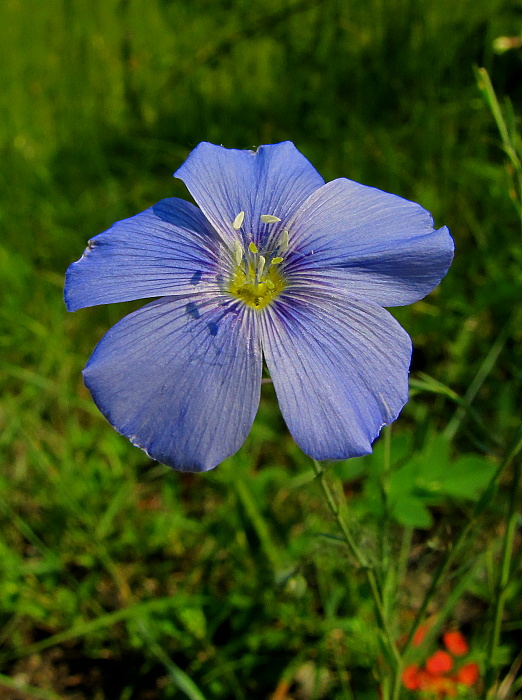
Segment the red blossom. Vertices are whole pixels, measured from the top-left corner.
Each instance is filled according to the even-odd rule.
[[[433,674],[424,669],[420,669],[417,674],[418,689],[423,694],[419,697],[426,698],[435,699],[452,697],[456,697],[458,693],[456,684],[454,678],[438,674]]]
[[[429,628],[427,624],[423,624],[418,627],[414,635],[412,640],[413,646],[420,646],[422,643],[427,633]]]
[[[453,668],[453,657],[465,656],[469,650],[468,642],[459,630],[450,630],[443,634],[443,640],[447,651],[440,649],[434,652],[426,661],[425,665],[421,668],[415,664],[406,665],[402,674],[402,683],[408,690],[419,691],[419,700],[441,700],[445,698],[456,698],[463,690],[463,686],[471,687],[478,681],[480,673],[478,664],[473,662],[464,665],[450,675]],[[416,630],[412,641],[414,646],[421,646],[429,629],[429,625],[425,623]]]
[[[402,675],[402,682],[405,687],[410,690],[418,690],[420,687],[420,683],[418,675],[419,671],[417,665],[411,664],[404,668]]]
[[[435,675],[445,673],[450,671],[453,665],[453,661],[451,657],[446,651],[439,650],[426,660],[426,668],[431,674]]]
[[[475,684],[479,677],[479,668],[478,664],[473,662],[465,665],[460,668],[457,674],[457,678],[458,682],[467,686],[471,686]]]
[[[444,644],[449,652],[455,656],[462,656],[468,653],[469,648],[465,638],[458,630],[454,630],[444,633],[443,638]]]

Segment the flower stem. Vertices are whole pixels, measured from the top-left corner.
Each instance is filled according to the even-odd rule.
[[[506,529],[503,542],[500,572],[496,588],[495,605],[492,630],[489,640],[487,655],[488,665],[486,673],[486,690],[491,689],[495,682],[495,657],[500,638],[502,620],[511,570],[511,564],[516,526],[518,518],[517,507],[522,471],[522,464],[518,459],[514,466],[508,513],[506,519]]]
[[[402,659],[395,643],[394,637],[390,629],[375,571],[357,545],[349,527],[343,511],[343,504],[338,502],[328,481],[326,474],[317,460],[312,460],[315,472],[329,507],[334,516],[351,553],[363,571],[369,585],[376,612],[378,623],[383,633],[390,656],[393,660],[394,667],[394,680],[390,697],[393,700],[397,699],[400,689],[400,679],[402,668]]]

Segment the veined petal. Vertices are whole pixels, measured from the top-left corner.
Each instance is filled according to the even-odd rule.
[[[264,236],[273,235],[313,192],[324,184],[324,180],[310,163],[289,141],[276,144],[260,146],[257,151],[230,149],[204,142],[195,148],[174,175],[185,183],[189,191],[208,219],[225,240],[232,244],[238,235],[232,226],[237,216],[243,211],[242,228],[247,234],[253,234],[255,243],[260,245]],[[263,215],[270,215],[283,219],[280,223],[263,224],[259,218]]]
[[[354,299],[349,303],[341,303],[333,297],[309,290],[307,294],[283,294],[261,317],[264,355],[272,378],[283,416],[291,433],[304,452],[316,459],[342,459],[371,453],[371,444],[383,426],[395,420],[408,398],[408,372],[411,355],[411,341],[406,332],[388,312],[375,304]]]
[[[312,194],[288,224],[292,254],[288,262],[289,273],[307,278],[316,274],[328,279],[333,291],[343,287],[354,297],[366,299],[385,306],[406,305],[424,297],[439,283],[446,273],[453,258],[454,244],[447,227],[434,231],[432,216],[419,205],[397,196],[345,179],[337,179],[327,184]]]
[[[223,296],[201,294],[155,301],[124,318],[105,335],[96,348],[84,372],[84,379],[99,409],[116,429],[153,458],[182,471],[206,471],[239,449],[249,432],[259,404],[262,360],[259,341],[253,331],[254,313]]]
[[[200,210],[189,202],[174,198],[162,200],[142,213],[116,223],[108,230],[94,237],[81,258],[70,266],[66,274],[65,297],[67,308],[71,311],[90,306],[146,298],[204,291],[216,288],[216,263],[219,239]]]

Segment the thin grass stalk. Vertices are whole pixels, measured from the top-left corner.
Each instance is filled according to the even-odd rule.
[[[522,471],[522,463],[518,460],[514,466],[508,513],[506,517],[506,527],[503,540],[500,571],[495,592],[495,601],[493,619],[493,624],[489,640],[487,652],[486,688],[485,697],[490,697],[497,682],[497,674],[495,670],[495,658],[500,639],[501,630],[508,585],[510,581],[513,548],[517,522],[518,518],[517,507]]]
[[[514,194],[513,199],[516,199],[516,205],[522,228],[522,165],[516,145],[513,140],[511,133],[487,71],[484,67],[475,69],[477,83],[490,109],[493,116],[500,135],[503,147],[513,169],[512,180],[513,178]]]
[[[384,636],[390,657],[393,661],[394,667],[394,680],[391,695],[387,696],[393,700],[397,699],[400,688],[400,679],[402,668],[402,659],[395,642],[394,637],[391,631],[384,606],[382,597],[375,572],[357,545],[344,516],[341,507],[335,498],[328,482],[326,474],[317,460],[312,460],[316,474],[329,507],[336,520],[350,551],[364,573],[368,582],[375,608],[377,619]]]
[[[499,477],[508,466],[522,448],[522,427],[519,428],[511,445],[478,502],[474,506],[471,518],[461,531],[452,548],[448,549],[434,577],[419,609],[402,651],[403,657],[406,656],[416,631],[423,621],[427,608],[456,555],[472,528],[476,525],[477,519],[493,496]]]

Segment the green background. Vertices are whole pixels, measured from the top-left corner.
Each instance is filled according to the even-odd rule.
[[[393,430],[391,499],[383,512],[379,491],[379,447],[373,457],[338,464],[359,539],[370,552],[376,551],[383,517],[405,547],[387,553],[402,566],[401,593],[396,599],[395,632],[403,634],[441,551],[469,512],[520,424],[522,311],[520,223],[512,177],[493,119],[476,85],[473,66],[486,66],[501,100],[509,95],[516,115],[522,93],[520,48],[495,54],[494,39],[521,32],[522,4],[500,0],[191,0],[3,0],[0,6],[0,664],[3,698],[238,698],[267,698],[285,683],[300,697],[376,698],[380,650],[367,589],[333,535],[335,526],[321,502],[308,461],[289,438],[270,386],[264,387],[261,409],[249,439],[238,454],[207,475],[180,475],[156,464],[114,432],[97,411],[81,381],[81,371],[98,339],[137,303],[66,313],[62,298],[63,274],[92,236],[167,196],[189,197],[183,185],[170,175],[201,140],[241,149],[291,139],[327,180],[345,176],[419,202],[433,213],[438,226],[448,225],[456,242],[456,258],[448,277],[426,300],[393,312],[413,337],[412,398]],[[480,659],[486,647],[495,568],[502,542],[507,476],[465,555],[463,575],[449,582],[431,610],[442,609],[457,580],[461,586],[445,616],[468,634]],[[497,666],[508,669],[516,649],[515,634],[520,627],[520,576],[514,577],[506,608],[506,630]],[[18,679],[24,691],[8,690],[9,679]]]

